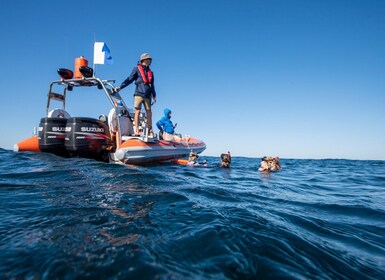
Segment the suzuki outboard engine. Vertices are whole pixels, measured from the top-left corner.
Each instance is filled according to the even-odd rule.
[[[65,147],[68,153],[72,157],[82,157],[95,159],[100,161],[109,162],[109,153],[115,151],[115,143],[111,139],[109,129],[106,124],[99,120],[91,118],[74,117],[67,120],[65,139]]]
[[[55,154],[61,156],[67,156],[67,152],[65,148],[65,132],[67,120],[66,118],[46,118],[41,119],[39,126],[38,133],[38,139],[39,147],[42,152],[46,152]]]

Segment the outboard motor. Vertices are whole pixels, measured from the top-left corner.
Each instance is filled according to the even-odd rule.
[[[38,139],[39,147],[42,152],[46,152],[55,154],[61,156],[68,156],[65,147],[65,132],[67,120],[66,118],[46,118],[41,119],[39,126],[38,133]]]
[[[99,120],[91,118],[74,117],[67,120],[65,139],[65,146],[66,150],[71,157],[82,157],[95,159],[100,161],[109,162],[109,153],[115,151],[115,143],[111,139],[108,126],[103,122]]]

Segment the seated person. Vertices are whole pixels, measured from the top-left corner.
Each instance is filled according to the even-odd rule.
[[[221,154],[221,167],[225,168],[229,168],[231,163],[231,156],[229,151],[227,154]]]
[[[171,120],[171,114],[172,114],[171,110],[166,108],[165,110],[164,108],[164,117],[161,118],[156,124],[156,125],[160,131],[160,135],[162,135],[163,140],[172,141],[180,141],[181,137],[180,136],[175,134],[175,129],[177,125],[176,123],[174,126]]]

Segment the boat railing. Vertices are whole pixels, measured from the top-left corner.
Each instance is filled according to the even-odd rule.
[[[88,78],[85,77],[81,78],[63,79],[51,82],[48,95],[48,98],[46,111],[48,116],[50,105],[51,100],[62,102],[62,110],[65,110],[66,100],[68,92],[73,90],[78,87],[96,87],[100,90],[103,90],[115,111],[117,123],[117,127],[118,133],[116,133],[116,137],[117,147],[118,147],[124,142],[122,137],[121,130],[122,126],[120,122],[119,113],[117,109],[118,105],[121,106],[128,112],[130,112],[129,107],[125,103],[119,92],[116,91],[114,86],[115,80],[103,80],[96,77],[90,77]],[[140,115],[139,126],[142,129],[143,133],[141,137],[136,137],[145,142],[153,142],[158,140],[156,139],[148,137],[147,118],[146,120],[145,114],[141,113]],[[55,86],[63,86],[63,90],[61,93],[53,90],[58,88]],[[133,121],[134,114],[132,113],[127,116]]]
[[[51,82],[49,89],[48,95],[47,108],[47,115],[49,110],[51,100],[62,101],[62,109],[65,110],[65,106],[66,98],[68,91],[72,91],[76,87],[96,87],[100,90],[104,91],[111,104],[114,105],[114,101],[120,101],[124,102],[121,97],[119,93],[115,91],[115,88],[113,84],[116,80],[102,80],[96,77],[92,77],[88,78],[82,78],[59,80]],[[56,85],[63,86],[63,90],[61,93],[53,91],[53,89]]]

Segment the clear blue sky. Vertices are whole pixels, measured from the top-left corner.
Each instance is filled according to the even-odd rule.
[[[236,156],[259,157],[265,155],[279,156],[283,158],[318,158],[385,159],[385,1],[329,0],[266,0],[234,1],[212,0],[181,1],[173,0],[123,1],[36,1],[17,0],[0,2],[1,53],[0,89],[1,130],[0,147],[12,150],[13,144],[28,137],[44,115],[49,82],[59,79],[55,69],[60,67],[73,68],[74,58],[83,55],[92,63],[94,37],[107,43],[114,61],[114,65],[99,65],[96,70],[99,78],[116,80],[117,86],[127,77],[143,52],[149,52],[153,58],[152,68],[155,74],[158,101],[153,108],[154,122],[162,116],[165,106],[173,111],[173,121],[178,123],[178,132],[192,135],[205,141],[208,147],[203,155],[216,156],[229,150]],[[108,113],[109,105],[105,96],[86,94],[82,96],[70,96],[67,111],[73,116],[97,117]],[[121,92],[127,104],[132,105],[134,86],[130,85]]]

